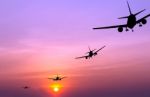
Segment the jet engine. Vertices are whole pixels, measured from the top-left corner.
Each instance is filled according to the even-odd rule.
[[[89,57],[86,56],[85,58],[87,59]]]
[[[146,19],[142,19],[141,23],[142,21],[142,24],[146,24],[147,22],[147,20]]]
[[[123,30],[123,27],[119,27],[118,30],[120,32],[124,31]]]
[[[96,53],[94,53],[94,56],[98,54]]]

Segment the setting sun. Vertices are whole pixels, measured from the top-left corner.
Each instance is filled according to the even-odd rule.
[[[51,88],[54,92],[59,92],[62,87],[60,84],[53,84],[52,83]]]
[[[53,90],[54,92],[58,92],[59,90],[59,88],[58,87],[54,87]]]

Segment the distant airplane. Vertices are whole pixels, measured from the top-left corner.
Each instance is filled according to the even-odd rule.
[[[30,88],[27,86],[22,87],[25,89],[26,89]]]
[[[85,53],[87,54],[88,54],[88,55],[80,57],[74,58],[77,59],[83,58],[88,59],[89,57],[89,59],[93,57],[94,56],[96,56],[98,52],[104,48],[106,46],[103,46],[103,47],[99,49],[96,51],[95,50],[97,49],[91,50],[89,46],[89,52]],[[94,53],[94,51],[95,51],[95,52]]]
[[[62,77],[58,75],[57,76],[52,78],[47,78],[52,80],[55,81],[59,81],[67,77]]]
[[[126,31],[129,31],[129,29],[132,29],[132,33],[133,32],[133,28],[137,25],[135,24],[139,24],[139,27],[142,27],[142,23],[143,25],[147,23],[147,22],[146,18],[150,16],[150,14],[149,14],[138,20],[137,21],[136,16],[140,14],[142,12],[146,10],[145,9],[140,11],[140,12],[138,12],[134,14],[132,14],[128,1],[127,3],[130,14],[129,16],[121,17],[117,19],[123,19],[127,18],[127,24],[119,25],[109,26],[105,27],[101,27],[93,28],[94,29],[105,29],[114,28],[118,28],[118,31],[121,32],[123,31],[123,28],[126,28]]]

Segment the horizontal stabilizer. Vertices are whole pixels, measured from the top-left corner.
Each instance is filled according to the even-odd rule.
[[[127,27],[127,25],[125,24],[123,25],[116,25],[112,26],[100,27],[93,28],[94,30],[99,29],[105,29],[116,28],[123,27]]]
[[[145,9],[141,11],[136,13],[135,16],[143,12],[144,10],[145,12]]]
[[[124,19],[129,17],[130,16],[126,16],[118,18],[119,19]]]

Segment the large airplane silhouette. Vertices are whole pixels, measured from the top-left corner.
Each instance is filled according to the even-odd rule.
[[[85,58],[86,59],[90,58],[88,59],[92,58],[92,57],[97,55],[99,51],[103,49],[105,46],[102,47],[96,51],[95,50],[97,49],[91,50],[89,46],[89,52],[87,52],[88,55],[75,58],[76,59]],[[94,53],[94,51],[95,51],[95,52]]]
[[[137,25],[135,24],[139,24],[139,27],[143,26],[142,25],[143,23],[143,25],[147,23],[147,22],[146,18],[150,16],[150,14],[149,14],[138,20],[137,20],[136,16],[140,14],[141,12],[145,11],[145,9],[138,12],[134,14],[131,12],[131,9],[129,5],[128,0],[127,3],[130,14],[129,16],[121,17],[117,19],[126,19],[127,17],[127,24],[119,25],[110,26],[102,27],[97,27],[92,29],[105,29],[114,28],[118,28],[118,31],[121,32],[123,31],[123,28],[126,28],[126,31],[130,31],[128,30],[131,29],[133,33],[133,28]]]

